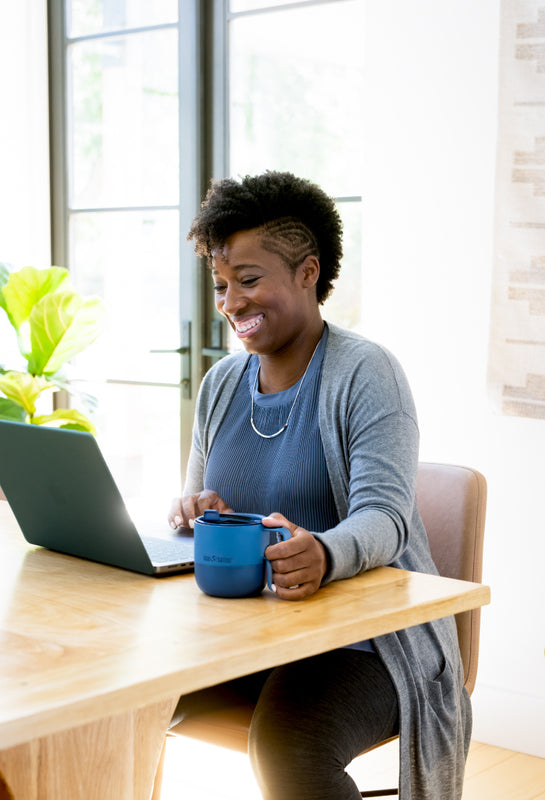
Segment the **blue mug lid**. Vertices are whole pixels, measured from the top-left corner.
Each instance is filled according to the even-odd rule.
[[[261,515],[251,514],[221,513],[214,509],[209,509],[204,511],[201,519],[205,522],[232,525],[253,525],[260,522],[262,518]]]

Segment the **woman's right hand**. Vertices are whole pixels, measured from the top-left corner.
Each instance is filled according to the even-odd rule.
[[[216,492],[210,490],[206,490],[197,494],[187,495],[173,500],[168,516],[168,520],[171,528],[176,529],[181,526],[193,528],[195,518],[199,516],[207,509],[215,509],[221,513],[232,513],[233,511]]]

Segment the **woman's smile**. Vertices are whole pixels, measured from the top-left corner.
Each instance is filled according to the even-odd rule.
[[[229,319],[237,335],[240,339],[253,335],[260,326],[265,316],[261,313],[256,315],[249,315],[239,318],[230,316]]]

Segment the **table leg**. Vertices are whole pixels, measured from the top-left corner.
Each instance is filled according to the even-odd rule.
[[[15,800],[151,800],[155,774],[167,728],[178,698],[166,701],[38,739],[0,751],[0,773]]]

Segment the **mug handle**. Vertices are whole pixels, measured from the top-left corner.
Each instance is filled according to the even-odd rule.
[[[291,533],[287,528],[282,527],[278,528],[267,528],[270,534],[269,546],[288,539],[291,538]],[[272,566],[269,560],[265,556],[267,586],[272,592]]]

